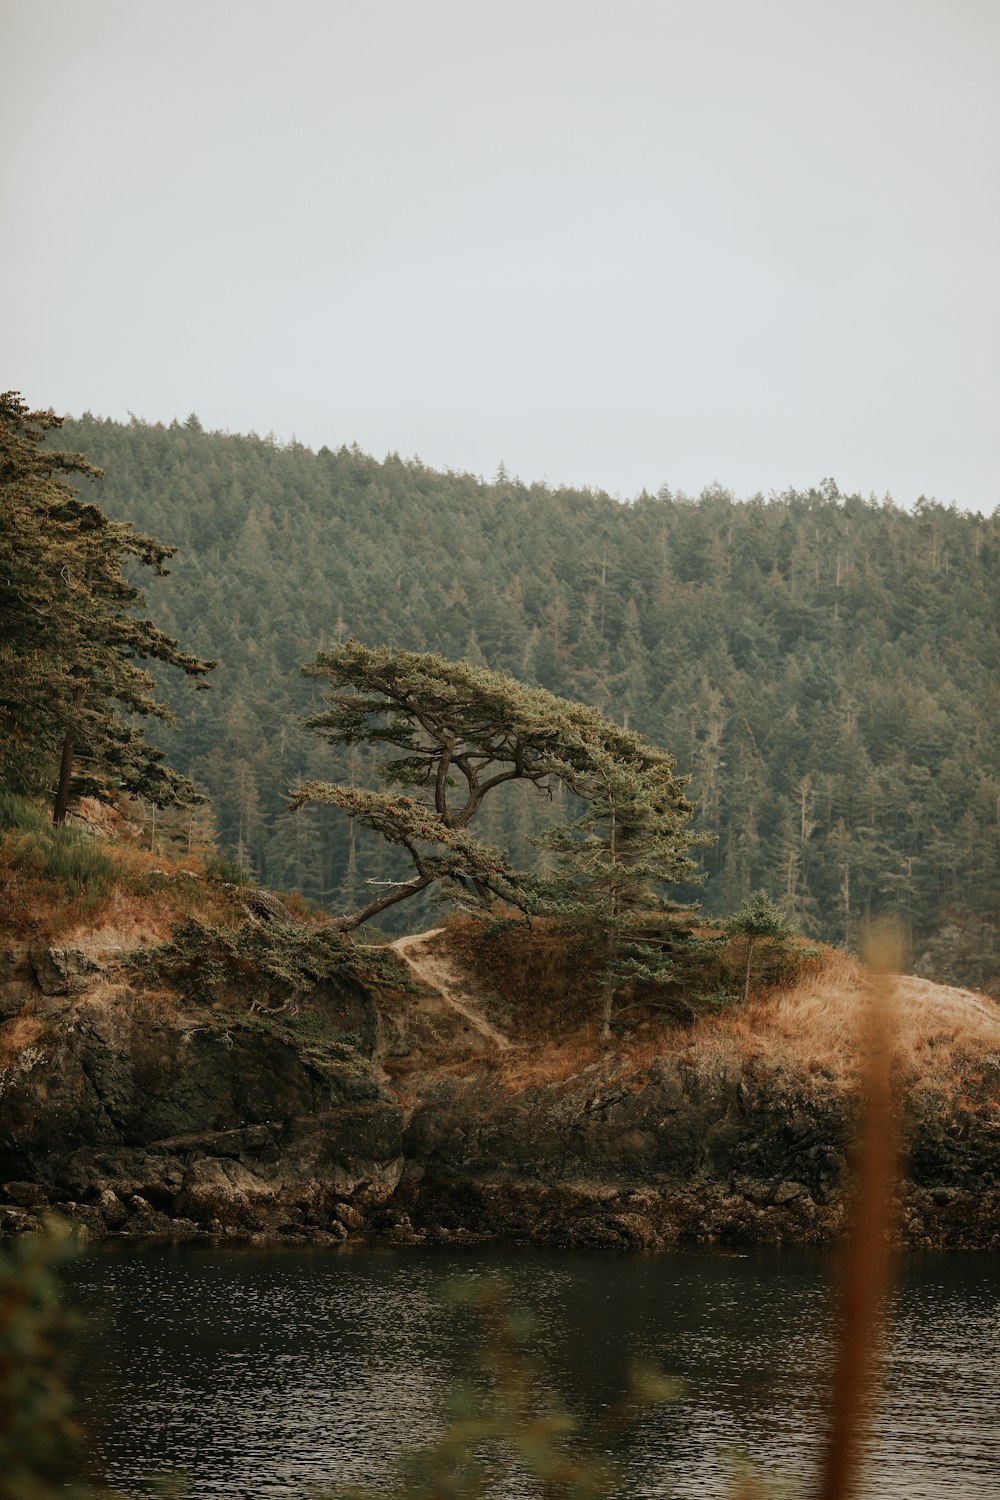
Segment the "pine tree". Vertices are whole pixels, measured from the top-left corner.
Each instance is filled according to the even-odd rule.
[[[729,933],[745,938],[746,956],[744,1002],[749,998],[753,956],[755,947],[759,939],[768,938],[780,943],[785,941],[791,934],[793,930],[786,920],[784,914],[774,903],[764,889],[757,889],[727,922]]]
[[[685,827],[694,808],[682,795],[686,779],[674,776],[672,760],[664,753],[642,745],[627,756],[607,754],[569,781],[570,788],[588,804],[582,816],[543,834],[537,842],[558,856],[555,874],[538,884],[541,909],[584,931],[588,944],[598,955],[597,971],[602,997],[601,1018],[603,1034],[609,1034],[617,995],[627,986],[664,984],[677,977],[676,957],[686,937],[684,930],[669,922],[669,915],[686,909],[663,899],[662,886],[693,881],[695,867],[688,850],[701,841]]]
[[[146,601],[125,575],[124,565],[132,559],[162,575],[173,549],[135,531],[130,524],[110,520],[96,503],[84,499],[62,476],[72,474],[95,480],[102,474],[81,455],[50,451],[45,436],[62,424],[52,412],[30,412],[17,391],[0,395],[0,769],[7,784],[29,793],[54,787],[53,820],[63,822],[72,791],[104,795],[123,788],[162,806],[199,798],[194,784],[165,765],[163,752],[148,744],[134,716],[173,719],[168,709],[153,697],[154,680],[137,662],[150,659],[178,667],[201,685],[213,663],[192,656],[150,621],[134,614]]]
[[[686,826],[692,812],[671,757],[582,704],[571,703],[498,672],[433,655],[366,647],[351,640],[332,653],[321,654],[305,674],[330,682],[326,709],[306,722],[334,747],[366,744],[391,753],[378,767],[381,780],[403,791],[373,791],[345,784],[305,783],[294,795],[293,806],[312,799],[332,804],[409,855],[414,874],[342,921],[345,931],[438,882],[445,882],[485,906],[500,900],[530,912],[541,890],[513,866],[505,850],[477,840],[467,831],[487,798],[503,785],[518,781],[546,789],[561,783],[592,806],[593,825],[621,814],[625,854],[613,860],[611,922],[632,903],[632,888],[655,869],[660,879],[677,879],[693,867],[687,851],[695,839]]]

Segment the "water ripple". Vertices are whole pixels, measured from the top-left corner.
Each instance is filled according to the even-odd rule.
[[[800,1253],[690,1254],[651,1258],[490,1248],[473,1251],[155,1248],[92,1253],[68,1272],[72,1299],[89,1319],[76,1379],[82,1416],[91,1433],[93,1476],[133,1496],[153,1471],[183,1470],[191,1500],[302,1500],[316,1484],[388,1484],[396,1458],[439,1432],[443,1397],[476,1357],[472,1316],[441,1301],[445,1282],[502,1273],[536,1320],[536,1345],[550,1382],[590,1432],[619,1400],[633,1358],[653,1359],[686,1381],[685,1396],[672,1406],[647,1411],[616,1453],[624,1474],[622,1495],[697,1500],[723,1495],[737,1458],[795,1486],[814,1471],[821,1440],[824,1395],[833,1342],[828,1258]],[[1000,1346],[1000,1257],[952,1255],[912,1259],[896,1296],[864,1493],[874,1500],[998,1500],[1000,1493],[996,1376]],[[514,1472],[503,1484],[504,1500],[531,1493]]]

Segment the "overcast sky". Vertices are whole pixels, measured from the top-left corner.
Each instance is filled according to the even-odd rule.
[[[1000,3],[985,0],[351,0],[3,0],[1,265],[4,293],[0,385],[60,411],[169,421],[195,411],[207,426],[420,457],[432,466],[492,475],[500,462],[525,479],[599,486],[624,497],[665,484],[694,493],[715,480],[743,495],[836,478],[841,487],[912,503],[920,492],[988,512],[1000,501]]]

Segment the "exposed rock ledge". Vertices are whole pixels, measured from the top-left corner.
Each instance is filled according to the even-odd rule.
[[[795,1071],[784,1054],[757,1045],[742,1055],[665,1031],[662,1055],[642,1057],[620,1044],[572,1072],[548,1067],[546,1049],[512,1046],[467,991],[450,995],[446,962],[431,937],[401,953],[422,986],[411,1000],[386,1003],[353,983],[328,981],[306,999],[313,1010],[352,1038],[352,1051],[331,1060],[258,1022],[221,1027],[168,994],[145,994],[134,986],[120,949],[10,949],[0,961],[0,1231],[20,1232],[53,1207],[86,1235],[275,1238],[336,1244],[364,1233],[415,1242],[504,1237],[583,1247],[655,1248],[685,1239],[802,1244],[828,1242],[843,1229],[856,1094],[822,1066]],[[911,1147],[908,1181],[900,1188],[900,1235],[911,1246],[1000,1246],[1000,1010],[971,996],[982,1010],[965,1074],[950,1091],[910,1080]]]

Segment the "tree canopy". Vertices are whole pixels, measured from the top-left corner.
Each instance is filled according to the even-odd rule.
[[[171,719],[171,711],[154,697],[154,679],[139,663],[147,659],[177,667],[200,684],[214,663],[194,657],[137,610],[146,601],[123,571],[130,560],[163,574],[174,549],[136,531],[130,523],[111,520],[93,500],[83,499],[65,476],[101,479],[101,472],[82,455],[48,449],[46,436],[62,424],[52,412],[31,412],[16,391],[0,395],[0,771],[6,784],[17,791],[53,793],[55,821],[63,821],[71,789],[104,794],[120,786],[162,804],[199,797],[192,782],[166,765],[163,751],[147,742],[134,716]]]
[[[506,851],[476,840],[467,830],[489,795],[508,782],[529,782],[545,796],[558,784],[603,811],[611,794],[621,819],[623,850],[632,829],[631,860],[623,853],[620,864],[633,884],[655,870],[661,879],[683,879],[694,867],[687,850],[697,839],[688,826],[693,810],[671,756],[583,704],[570,702],[500,672],[431,654],[367,647],[351,639],[331,652],[322,653],[303,672],[328,684],[326,708],[306,722],[334,747],[365,744],[379,749],[379,779],[406,792],[365,790],[341,783],[309,782],[296,789],[293,806],[316,800],[339,807],[364,826],[407,852],[414,875],[341,921],[350,928],[439,881],[449,881],[485,905],[500,899],[526,912],[538,905],[541,885],[513,867]],[[646,839],[640,860],[638,827],[641,821]]]

